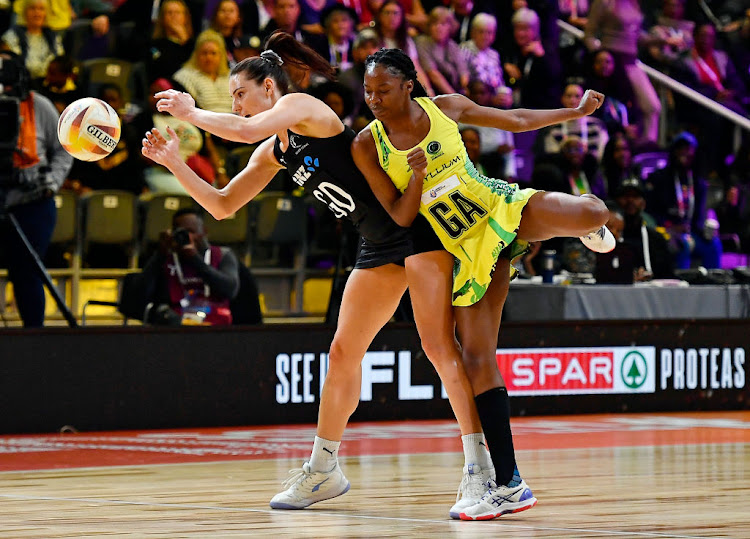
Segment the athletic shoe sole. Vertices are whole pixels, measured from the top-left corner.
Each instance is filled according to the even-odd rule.
[[[506,514],[518,513],[533,508],[537,503],[537,498],[531,498],[518,503],[517,507],[507,508],[505,510],[495,513],[490,513],[475,517],[470,516],[463,513],[460,514],[460,519],[467,521],[476,521],[491,520]]]

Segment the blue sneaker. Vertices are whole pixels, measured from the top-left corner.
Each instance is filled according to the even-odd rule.
[[[487,484],[488,489],[477,504],[467,508],[460,514],[461,520],[488,520],[496,518],[504,514],[520,512],[532,508],[538,502],[523,479],[520,484],[514,487],[510,487],[502,485],[498,485],[490,479]]]
[[[302,468],[290,470],[290,475],[284,483],[286,490],[274,496],[270,502],[271,509],[302,509],[317,502],[333,498],[345,494],[350,488],[350,484],[341,470],[338,463],[330,472],[310,472],[309,462],[305,462]]]

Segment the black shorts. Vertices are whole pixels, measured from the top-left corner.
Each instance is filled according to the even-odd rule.
[[[444,250],[443,246],[427,220],[423,216],[418,214],[411,227],[401,229],[387,241],[380,243],[374,243],[362,238],[356,258],[355,268],[362,269],[373,268],[392,263],[403,266],[406,257],[416,254],[438,250]]]

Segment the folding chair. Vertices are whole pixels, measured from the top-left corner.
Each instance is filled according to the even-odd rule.
[[[82,227],[81,250],[84,264],[87,260],[91,244],[97,244],[119,246],[126,251],[128,259],[127,267],[133,269],[137,268],[138,257],[137,242],[137,199],[131,192],[112,190],[101,190],[92,192],[81,197],[83,223]],[[87,269],[82,269],[82,276],[92,272]],[[124,272],[114,272],[113,276],[123,276]]]
[[[116,84],[122,91],[125,103],[134,101],[142,103],[147,103],[147,87],[145,67],[142,62],[132,62],[115,58],[96,58],[82,62],[81,86],[87,90],[87,95],[96,96],[100,86],[106,83]]]
[[[281,245],[287,245],[298,250],[305,245],[307,228],[306,205],[302,198],[293,196],[283,192],[272,191],[262,193],[254,198],[251,204],[253,215],[253,224],[251,242],[251,258],[254,266],[260,261],[255,258],[261,247],[270,247],[273,254],[265,260],[265,264],[275,266],[279,264],[279,249]]]
[[[243,206],[233,214],[221,220],[217,220],[207,212],[203,215],[205,227],[211,244],[216,245],[229,247],[236,251],[239,259],[246,262],[249,257],[249,211],[248,206]]]

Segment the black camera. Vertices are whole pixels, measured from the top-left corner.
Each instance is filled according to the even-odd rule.
[[[189,231],[183,228],[177,228],[173,231],[172,236],[176,244],[180,247],[184,247],[192,243],[190,238]]]
[[[20,102],[28,97],[30,89],[30,81],[28,72],[21,58],[9,51],[3,51],[0,55],[0,188],[18,185],[18,176],[13,163],[13,158],[18,142],[20,123]],[[4,206],[4,202],[0,200],[0,206]]]

